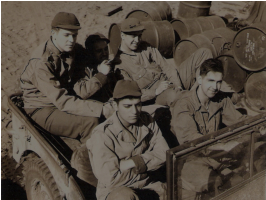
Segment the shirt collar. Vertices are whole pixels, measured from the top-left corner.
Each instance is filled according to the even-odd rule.
[[[192,95],[192,100],[195,106],[195,108],[197,111],[201,110],[201,112],[206,112],[206,108],[202,109],[204,107],[201,104],[197,94],[197,90],[199,86],[198,87],[192,90],[191,89]],[[211,118],[221,107],[220,103],[218,102],[214,102],[211,98],[209,104],[209,109],[208,114],[209,112],[209,118]]]
[[[108,126],[108,125],[112,125],[111,127],[110,130],[116,137],[119,137],[120,134],[123,134],[123,141],[128,142],[132,142],[136,143],[136,146],[144,139],[149,132],[149,128],[143,123],[141,117],[139,120],[134,126],[136,127],[134,128],[138,128],[138,135],[136,139],[125,129],[118,118],[116,111],[108,120],[106,123],[106,124],[108,127],[109,128],[110,126]],[[136,140],[137,138],[137,142]]]

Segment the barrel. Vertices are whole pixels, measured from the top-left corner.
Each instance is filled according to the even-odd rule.
[[[141,40],[147,43],[151,46],[157,48],[161,54],[165,57],[171,57],[173,53],[175,37],[174,35],[174,31],[170,22],[169,22],[165,20],[163,21],[150,21],[142,22],[142,24],[145,28],[142,35]],[[121,43],[120,24],[113,24],[110,26],[109,33],[109,38],[110,42],[109,44],[112,54],[116,54],[119,47]]]
[[[125,17],[128,18],[136,18],[140,20],[141,21],[156,21],[169,20],[169,22],[172,18],[172,11],[169,4],[167,2],[163,1],[154,2],[150,1],[151,2],[146,2],[142,4],[141,5],[138,9],[132,11]]]
[[[193,18],[201,16],[208,16],[209,14],[210,9],[211,5],[211,1],[181,1],[179,5],[178,13],[177,15],[178,17],[187,18]]]
[[[245,91],[245,104],[251,109],[257,112],[261,112],[266,113],[266,71],[264,70],[265,71],[255,72],[251,74],[250,74],[246,82],[244,87]]]
[[[251,25],[253,26],[247,27],[239,31],[238,32],[235,37],[233,43],[233,48],[234,56],[238,64],[245,69],[251,71],[257,71],[261,70],[266,67],[266,23],[260,23],[262,22]]]
[[[244,87],[246,80],[247,76],[247,72],[240,67],[235,60],[232,54],[230,53],[225,55],[221,55],[217,58],[223,63],[224,71],[223,82],[221,89],[224,92],[240,92]]]
[[[218,16],[209,16],[207,17],[201,17],[190,19],[173,19],[171,22],[172,25],[175,33],[175,40],[176,44],[179,40],[185,39],[195,34],[198,34],[203,32],[207,30],[210,30],[222,27],[226,27],[226,25],[223,19]]]
[[[178,66],[197,50],[200,48],[204,47],[209,49],[212,51],[213,57],[216,57],[220,55],[224,52],[225,48],[229,48],[227,44],[228,44],[233,41],[233,38],[235,34],[235,32],[225,27],[226,28],[218,28],[220,29],[206,31],[200,34],[196,34],[186,39],[179,41],[176,45],[175,50],[173,55],[175,63]]]

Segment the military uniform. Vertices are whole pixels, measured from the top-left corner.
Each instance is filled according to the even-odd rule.
[[[191,141],[209,133],[219,130],[223,122],[226,125],[231,125],[243,120],[248,116],[243,115],[235,109],[230,99],[221,93],[216,94],[215,97],[210,100],[208,110],[200,104],[197,94],[197,88],[189,91],[183,91],[181,98],[174,107],[172,113],[171,129],[176,136],[180,144]],[[202,155],[192,155],[186,159],[186,160],[181,171],[182,189],[182,199],[199,199],[204,194],[201,192],[211,192],[208,187],[215,185],[215,187],[222,185],[221,179],[215,170],[216,170],[223,165],[212,158]]]
[[[120,199],[127,198],[130,198],[130,193],[136,189],[149,189],[155,191],[162,200],[165,192],[165,184],[159,182],[149,183],[150,178],[147,173],[147,172],[156,170],[166,163],[166,152],[169,148],[157,125],[153,120],[151,116],[146,113],[141,113],[138,123],[132,126],[132,134],[124,128],[118,118],[117,113],[114,113],[111,117],[94,129],[92,136],[86,143],[88,149],[93,171],[98,180],[97,191],[97,200],[112,199],[119,199],[117,195],[125,192],[125,196]],[[131,158],[134,162],[136,167],[129,169],[125,171],[121,171],[119,167],[121,160],[127,160]],[[138,199],[135,195],[134,198]]]
[[[50,38],[48,41],[38,47],[34,52],[22,73],[20,80],[23,91],[24,105],[24,109],[37,123],[47,130],[56,135],[65,136],[73,138],[80,136],[85,139],[91,131],[98,123],[98,119],[101,115],[103,107],[103,103],[93,100],[86,100],[102,88],[102,86],[106,83],[107,77],[99,72],[93,76],[88,77],[85,72],[85,66],[79,64],[79,60],[75,60],[75,51],[78,47],[77,43],[72,53],[61,53],[54,45]]]
[[[208,111],[199,101],[197,94],[197,88],[190,91],[184,91],[181,98],[174,107],[172,113],[171,128],[173,132],[176,136],[180,144],[187,142],[200,137],[209,133],[219,130],[221,127],[222,123],[228,126],[244,120],[248,116],[243,115],[235,109],[233,104],[229,97],[224,96],[222,92],[218,93],[214,98],[210,100],[209,107]]]

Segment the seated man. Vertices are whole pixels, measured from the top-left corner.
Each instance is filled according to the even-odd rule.
[[[109,103],[104,104],[101,102],[91,99],[87,100],[96,92],[102,89],[102,87],[107,81],[107,76],[110,70],[110,66],[103,64],[99,65],[97,73],[92,76],[88,77],[85,72],[86,68],[83,64],[80,47],[76,42],[79,28],[81,28],[78,20],[74,14],[70,13],[60,12],[54,18],[52,22],[52,35],[46,42],[42,44],[35,50],[23,72],[20,79],[23,92],[24,104],[24,108],[27,114],[38,124],[52,134],[69,138],[79,139],[81,143],[85,143],[89,137],[94,127],[98,125],[98,118],[103,115],[107,118],[113,110]],[[82,155],[76,147],[80,143],[70,147],[75,150],[71,160],[72,167],[78,170],[78,175],[81,179],[86,180],[86,171],[82,174],[79,169],[84,169],[80,160],[77,156]],[[83,176],[85,173],[85,179]]]
[[[87,100],[92,94],[101,89],[106,82],[107,76],[110,70],[110,66],[102,64],[98,69],[99,72],[92,77],[87,77],[85,71],[85,67],[81,65],[79,57],[75,52],[79,52],[79,47],[76,43],[79,28],[81,28],[78,19],[71,13],[59,12],[54,18],[52,22],[52,33],[50,39],[38,47],[32,55],[20,78],[24,101],[24,108],[27,114],[42,127],[53,134],[73,138],[79,138],[83,144],[89,138],[92,130],[98,123],[98,118],[103,114],[107,114],[108,106],[100,102],[93,100]]]
[[[141,101],[144,102],[150,100],[156,100],[156,104],[171,106],[175,103],[181,88],[189,90],[193,86],[199,66],[205,60],[212,57],[210,50],[206,49],[200,49],[193,54],[179,66],[178,65],[179,73],[175,66],[170,66],[157,49],[149,46],[140,41],[141,36],[144,29],[139,20],[134,18],[127,18],[121,24],[121,37],[122,39],[120,48],[117,53],[116,58],[116,69],[121,70],[121,76],[126,80],[135,80],[142,91]]]
[[[110,42],[105,36],[100,33],[97,32],[88,36],[85,42],[85,47],[87,51],[87,55],[88,55],[86,72],[88,77],[92,77],[99,72],[97,67],[101,65],[101,63],[111,66],[111,70],[110,71],[107,75],[107,81],[102,88],[102,89],[93,94],[92,98],[102,102],[107,102],[113,95],[113,91],[117,80],[112,70],[114,67],[110,65],[112,64],[109,59],[109,54],[108,43]]]
[[[147,192],[155,191],[155,196],[159,197],[163,199],[165,192],[165,184],[158,181],[151,181],[151,177],[148,172],[156,170],[165,164],[166,158],[166,152],[169,148],[158,127],[150,115],[141,111],[141,91],[135,81],[119,80],[114,90],[114,107],[116,111],[111,117],[94,129],[92,136],[87,142],[87,147],[89,151],[89,155],[93,171],[98,180],[97,191],[96,195],[98,200],[113,200],[139,199],[138,194],[138,188],[142,191],[148,190]],[[156,199],[154,196],[149,199]]]
[[[243,120],[247,117],[242,114],[235,109],[231,100],[220,92],[222,82],[223,74],[224,73],[222,63],[217,59],[208,59],[202,63],[200,70],[200,74],[197,80],[199,84],[198,87],[190,91],[183,91],[180,99],[174,107],[172,113],[172,118],[171,125],[173,133],[175,134],[180,144],[193,140],[211,132],[216,131],[221,127],[222,123],[228,126]]]
[[[172,113],[171,129],[176,136],[180,144],[191,141],[209,133],[219,130],[222,126],[222,123],[226,125],[231,125],[243,120],[248,116],[243,115],[235,109],[230,99],[218,91],[220,91],[224,70],[221,62],[217,59],[208,59],[202,63],[200,70],[200,74],[197,80],[199,84],[198,88],[188,91],[183,91],[181,97],[174,106]],[[182,198],[187,199],[195,199],[207,192],[210,192],[209,186],[214,184],[218,192],[217,188],[222,185],[222,181],[217,171],[218,169],[223,175],[232,172],[227,167],[225,168],[219,161],[207,156],[205,150],[204,151],[201,156],[190,156],[186,161],[181,171],[182,187]],[[226,143],[219,143],[213,146],[212,149],[225,150],[232,149],[239,145],[240,143],[236,141],[230,141]],[[211,148],[206,150],[211,152]],[[212,182],[208,181],[216,180]]]

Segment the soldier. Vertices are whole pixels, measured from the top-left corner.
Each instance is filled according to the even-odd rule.
[[[222,126],[222,123],[226,125],[231,125],[247,118],[247,116],[243,115],[235,109],[230,99],[218,91],[220,91],[224,70],[221,62],[217,59],[208,59],[202,63],[200,70],[200,74],[197,80],[199,84],[198,87],[189,91],[183,91],[181,97],[177,102],[173,108],[171,126],[173,132],[176,136],[180,144],[191,141],[209,133],[219,130]],[[202,192],[209,191],[208,186],[213,184],[208,182],[213,179],[212,176],[216,177],[214,183],[217,187],[222,185],[221,179],[214,170],[218,169],[223,165],[210,157],[191,156],[186,161],[181,172],[182,184],[182,198],[187,199],[195,199],[202,195]],[[226,143],[222,143],[212,147],[214,149],[223,150],[236,148],[240,143],[236,141],[231,141]],[[226,174],[232,172],[227,167],[221,172]]]
[[[189,90],[195,82],[196,74],[201,63],[205,60],[212,57],[210,50],[206,49],[200,49],[193,54],[179,66],[179,72],[177,72],[176,68],[169,65],[165,59],[156,48],[151,47],[140,41],[144,27],[137,18],[127,18],[121,24],[121,39],[122,37],[121,45],[116,56],[117,63],[116,68],[120,70],[122,77],[126,80],[133,80],[137,82],[142,91],[141,101],[144,102],[150,100],[156,100],[156,104],[172,106],[177,98],[181,88]]]
[[[154,191],[157,197],[163,198],[165,191],[165,184],[159,181],[155,182],[150,181],[152,177],[148,175],[150,171],[154,171],[164,165],[166,160],[166,152],[169,148],[158,127],[150,115],[141,111],[141,102],[140,98],[142,94],[136,82],[125,80],[119,80],[114,90],[114,107],[116,111],[111,117],[94,129],[92,136],[86,143],[88,149],[93,171],[98,180],[97,191],[96,195],[98,200],[111,199],[123,200],[130,199],[139,199],[138,188],[142,191],[149,190]],[[156,199],[154,196],[149,199]]]
[[[224,70],[221,62],[217,59],[208,59],[202,63],[200,70],[200,74],[197,80],[199,84],[198,87],[190,91],[183,91],[182,97],[178,102],[173,109],[171,125],[173,133],[175,134],[180,144],[187,142],[200,137],[211,132],[216,131],[221,128],[222,122],[226,125],[231,125],[246,118],[246,116],[237,111],[234,107],[229,97],[227,97],[220,91]]]
[[[93,77],[87,78],[84,66],[80,65],[81,63],[76,53],[80,52],[79,47],[76,43],[79,28],[81,28],[78,20],[75,15],[71,13],[60,12],[55,15],[51,25],[52,26],[51,37],[37,48],[32,55],[20,78],[21,86],[23,90],[24,108],[26,112],[35,122],[48,131],[55,135],[63,136],[71,138],[80,139],[80,143],[85,143],[89,137],[94,127],[98,125],[98,118],[103,115],[108,116],[112,110],[110,104],[104,104],[95,100],[86,100],[96,92],[101,89],[106,82],[107,76],[110,70],[110,66],[103,64],[99,65],[98,72]]]
[[[102,87],[102,89],[96,92],[91,98],[96,99],[102,102],[106,102],[111,98],[112,98],[114,88],[117,81],[117,79],[113,72],[114,66],[112,66],[111,58],[110,60],[109,57],[109,53],[108,44],[110,41],[102,34],[97,32],[88,36],[85,42],[85,49],[86,47],[88,57],[87,62],[86,72],[88,77],[92,77],[99,72],[98,70],[98,66],[102,64],[105,64],[111,67],[110,71],[107,75],[107,80],[106,84]]]
[[[97,32],[88,36],[85,42],[85,47],[89,55],[91,65],[92,64],[98,65],[101,64],[104,60],[108,60],[109,58],[109,50],[108,45],[110,41],[104,35],[100,33]]]

